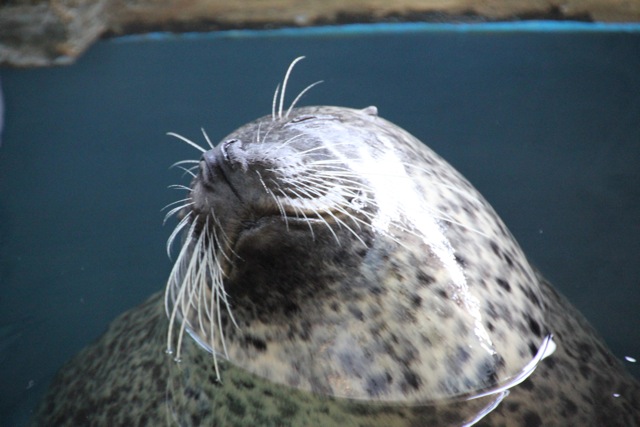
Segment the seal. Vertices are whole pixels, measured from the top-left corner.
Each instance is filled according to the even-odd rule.
[[[36,425],[119,425],[150,424],[255,426],[260,425],[491,425],[495,426],[582,425],[640,425],[640,387],[615,358],[583,317],[534,270],[498,215],[466,179],[427,146],[402,129],[378,116],[377,108],[295,107],[310,85],[285,109],[285,92],[290,72],[300,57],[292,63],[274,96],[271,114],[241,127],[214,146],[204,134],[208,149],[175,135],[201,151],[201,159],[178,163],[193,177],[188,193],[166,216],[178,215],[180,221],[168,240],[167,251],[181,235],[181,246],[165,290],[163,305],[159,294],[116,320],[101,340],[84,350],[60,371],[40,409]]]

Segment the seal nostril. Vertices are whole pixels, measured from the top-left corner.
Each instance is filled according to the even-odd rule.
[[[236,143],[240,141],[237,139],[232,139],[226,141],[222,143],[221,147],[221,151],[225,160],[225,161],[229,161],[229,157],[228,150],[231,145]]]

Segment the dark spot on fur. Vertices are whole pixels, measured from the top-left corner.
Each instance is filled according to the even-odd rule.
[[[466,267],[468,264],[465,258],[464,258],[458,254],[454,255],[455,259],[461,267]]]
[[[525,390],[530,391],[534,389],[534,385],[532,381],[529,378],[521,383],[519,387],[523,388]]]
[[[402,386],[403,391],[407,391],[409,387],[415,390],[419,390],[422,382],[421,379],[414,371],[408,369],[403,372],[404,383]]]
[[[411,297],[411,304],[413,308],[417,308],[421,306],[422,302],[422,297],[416,294],[413,294]]]
[[[504,364],[504,360],[500,357],[494,356],[492,360],[487,360],[476,367],[476,374],[478,378],[482,378],[485,386],[489,386],[494,385],[498,383],[498,379],[497,375],[496,368]]]
[[[469,360],[470,356],[469,352],[463,347],[462,346],[458,346],[456,350],[456,362],[460,364],[463,364]]]
[[[388,390],[388,386],[391,382],[392,378],[388,372],[382,374],[374,375],[367,377],[366,388],[367,394],[372,397],[375,396],[379,396],[385,394]]]
[[[301,330],[299,334],[299,337],[304,341],[308,341],[310,338],[312,326],[310,321],[304,319],[301,323]]]
[[[199,392],[190,387],[185,387],[183,392],[184,396],[188,399],[196,400],[197,401],[200,397]]]
[[[292,315],[296,313],[300,310],[298,305],[290,301],[288,303],[283,306],[283,311],[285,315]]]
[[[362,311],[356,306],[352,305],[351,304],[348,308],[352,316],[361,321],[365,320],[364,319],[364,316]]]
[[[576,404],[570,399],[566,397],[561,397],[561,399],[563,406],[563,413],[562,411],[563,416],[572,416],[576,414],[578,410],[578,408]]]
[[[500,278],[496,278],[496,283],[507,292],[511,292],[511,287],[509,283],[505,280]]]
[[[374,286],[370,288],[371,293],[374,295],[379,295],[383,294],[383,290],[381,287],[377,286]]]
[[[530,342],[528,346],[530,351],[531,355],[534,356],[537,354],[538,350],[538,348],[535,343],[531,342]]]
[[[421,271],[418,271],[417,276],[416,276],[418,281],[424,286],[428,286],[434,283],[435,282],[435,278]]]
[[[494,332],[495,328],[495,327],[492,322],[488,321],[490,322],[487,322],[486,326],[487,328],[490,332]]]
[[[588,365],[584,364],[581,363],[579,367],[580,374],[581,374],[583,378],[588,379],[591,375],[591,369]]]
[[[524,416],[524,426],[527,427],[538,427],[542,425],[542,421],[539,416],[535,413],[528,411]]]
[[[278,404],[278,408],[280,412],[281,417],[284,419],[289,419],[293,417],[298,411],[298,407],[292,400],[283,398],[279,400]]]
[[[511,258],[508,254],[504,254],[504,258],[507,263],[510,267],[513,267],[513,262]]]
[[[587,343],[583,342],[579,342],[577,346],[577,350],[579,354],[580,358],[580,360],[586,362],[592,359],[592,347]]]
[[[199,413],[195,412],[193,413],[192,413],[190,418],[191,418],[192,425],[200,425],[202,422],[202,418]]]
[[[537,321],[529,316],[527,316],[528,320],[529,328],[536,336],[540,337],[541,335],[541,330],[540,326]]]
[[[532,289],[528,286],[519,285],[520,288],[527,298],[530,301],[537,307],[542,307],[542,304],[541,304],[539,299],[535,294]]]
[[[491,241],[490,244],[490,246],[492,250],[496,256],[499,256],[500,253],[498,245],[493,241]]]
[[[265,341],[259,338],[250,335],[246,335],[245,337],[244,335],[244,342],[246,346],[250,346],[249,345],[253,347],[258,351],[262,352],[266,351],[267,345]]]
[[[244,417],[246,413],[246,408],[242,400],[231,393],[229,393],[226,397],[227,402],[226,406],[230,412],[240,417]]]
[[[254,388],[255,388],[255,384],[251,381],[247,379],[233,378],[232,377],[232,381],[235,386],[239,389],[245,389],[250,390]]]
[[[542,360],[542,361],[548,368],[553,369],[555,366],[556,362],[554,358],[552,357],[548,357]]]

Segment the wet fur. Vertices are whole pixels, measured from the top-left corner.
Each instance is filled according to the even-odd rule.
[[[294,109],[304,91],[285,109],[285,89],[294,61],[274,96],[270,124],[263,119],[236,132],[215,149],[205,134],[210,151],[182,137],[178,137],[203,152],[205,161],[183,161],[178,166],[200,165],[200,172],[185,168],[194,177],[191,187],[175,186],[190,193],[174,205],[166,216],[180,215],[180,222],[169,238],[168,251],[180,234],[184,235],[162,304],[160,294],[118,318],[100,340],[83,351],[60,371],[41,407],[34,425],[133,425],[142,422],[152,425],[458,425],[478,421],[478,412],[499,402],[490,397],[466,401],[462,397],[501,385],[505,361],[495,358],[495,373],[467,390],[460,386],[478,380],[473,373],[487,362],[466,363],[485,353],[466,354],[449,367],[438,362],[431,373],[419,371],[420,360],[414,360],[418,343],[402,335],[410,324],[425,325],[417,308],[425,299],[417,292],[409,296],[414,308],[402,302],[405,283],[419,289],[421,280],[431,286],[439,270],[424,270],[423,254],[445,264],[437,242],[429,245],[411,220],[412,212],[400,210],[389,231],[376,225],[382,205],[375,203],[376,189],[332,157],[322,156],[322,148],[291,151],[306,134],[285,132],[285,126],[317,119],[359,121],[376,134],[413,142],[409,135],[376,117],[375,126],[366,117],[376,115],[375,108],[358,112],[330,107]],[[463,307],[470,322],[496,334],[478,340],[501,348],[495,354],[517,364],[535,355],[540,340],[552,330],[559,348],[540,363],[531,377],[511,389],[502,403],[477,424],[489,426],[587,425],[640,426],[640,413],[634,406],[640,399],[640,387],[613,356],[587,322],[543,278],[533,272],[499,219],[467,182],[437,157],[417,151],[429,167],[412,169],[410,160],[402,163],[411,175],[422,176],[428,186],[443,184],[444,204],[430,204],[425,213],[455,237],[470,248],[456,247],[456,265],[465,265],[470,284],[498,277],[498,285],[492,283],[489,302],[478,307],[464,298],[465,288],[442,287],[432,313]],[[387,365],[386,374],[355,367],[357,349],[351,349],[346,371],[339,361],[319,358],[328,371],[318,377],[307,368],[317,360],[297,357],[309,348],[314,356],[326,348],[322,342],[314,349],[308,324],[335,328],[329,319],[336,311],[339,328],[344,317],[350,317],[349,330],[358,329],[359,319],[376,319],[375,310],[406,314],[401,321],[386,317],[380,331],[363,328],[389,344],[375,362]],[[217,203],[254,196],[238,193],[238,185],[208,187],[208,179],[219,180],[209,165],[228,162],[245,171],[255,167],[255,175],[240,187],[264,189],[256,193],[261,213],[247,223],[240,205]],[[355,378],[341,377],[347,388],[321,379],[345,374],[360,369]],[[257,372],[257,376],[224,361],[229,356]],[[265,149],[251,151],[236,144],[243,139]],[[346,391],[365,401],[332,398]],[[383,306],[378,296],[398,287]],[[375,341],[361,346],[365,353],[377,349]],[[392,403],[400,397],[399,402],[427,402],[425,406]],[[294,199],[312,201],[297,205],[287,202]],[[334,144],[329,150],[350,149]],[[450,314],[437,321],[445,326]],[[279,271],[276,282],[267,279]],[[452,356],[443,352],[444,362]]]

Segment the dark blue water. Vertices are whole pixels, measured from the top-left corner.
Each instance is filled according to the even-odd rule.
[[[170,130],[201,141],[200,126],[216,141],[251,119],[270,113],[272,93],[292,58],[305,54],[308,58],[297,66],[289,86],[291,96],[316,79],[326,81],[303,98],[302,105],[329,104],[355,107],[377,105],[380,115],[404,127],[445,157],[474,183],[499,212],[530,258],[595,325],[622,361],[628,355],[640,359],[640,105],[640,32],[608,28],[555,26],[523,29],[488,26],[402,26],[388,27],[340,27],[314,32],[228,33],[216,36],[151,37],[100,42],[75,64],[66,68],[0,71],[7,108],[0,159],[0,425],[22,425],[60,364],[97,337],[112,318],[164,286],[171,264],[164,245],[174,223],[163,226],[161,208],[181,195],[166,186],[187,180],[167,167],[178,160],[197,157],[197,151],[164,134]],[[625,362],[638,375],[637,364]]]

